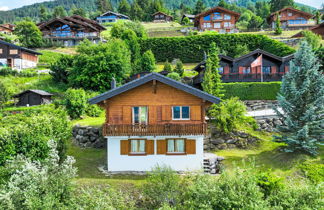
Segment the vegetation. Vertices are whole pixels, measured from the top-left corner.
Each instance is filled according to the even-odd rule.
[[[76,119],[81,117],[81,116],[85,114],[85,112],[87,105],[87,100],[85,91],[82,89],[68,89],[65,93],[63,103],[69,115],[72,119]]]
[[[306,42],[311,46],[313,50],[317,50],[318,49],[321,47],[321,43],[322,39],[321,36],[316,34],[309,30],[304,30],[306,31],[302,31],[302,35],[303,35]]]
[[[307,42],[302,42],[300,48],[296,53],[294,59],[291,63],[289,72],[284,76],[280,90],[277,98],[278,104],[282,111],[280,111],[276,108],[277,115],[281,117],[284,121],[284,125],[278,127],[280,135],[276,136],[276,140],[288,144],[284,151],[289,152],[301,151],[311,154],[317,154],[319,146],[321,142],[323,126],[323,119],[321,115],[323,112],[323,102],[324,92],[323,88],[318,88],[324,86],[324,76],[319,70],[319,65],[314,53]]]
[[[40,47],[42,44],[42,34],[41,32],[34,22],[26,20],[18,23],[17,24],[15,29],[14,34],[18,36],[18,39],[21,44],[25,47],[32,48]]]
[[[50,75],[51,75],[53,80],[56,82],[68,83],[68,79],[69,73],[71,70],[74,59],[75,58],[71,55],[61,55],[61,56],[52,62],[50,66],[50,71],[51,69]]]
[[[173,71],[179,74],[180,77],[183,77],[184,75],[184,69],[182,61],[179,59],[177,59],[176,64],[176,65]]]
[[[280,19],[278,11],[276,14],[275,29],[275,34],[277,35],[281,35],[282,33],[282,31]]]
[[[3,82],[0,81],[0,111],[3,108],[4,104],[8,101],[10,97],[10,93],[8,89],[3,83]]]
[[[181,81],[181,77],[178,73],[174,72],[172,72],[170,73],[166,76],[172,79],[177,81]]]
[[[156,68],[156,63],[154,55],[151,50],[147,50],[149,51],[146,51],[143,55],[141,59],[141,65],[140,63],[141,67],[140,70],[141,72],[145,71],[150,72],[154,72],[154,71]]]

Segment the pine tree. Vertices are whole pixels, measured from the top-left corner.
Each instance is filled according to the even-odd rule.
[[[195,15],[200,13],[204,11],[206,8],[202,0],[198,0],[195,6],[194,13]]]
[[[137,20],[142,20],[142,19],[144,15],[143,9],[140,7],[137,0],[134,0],[134,1],[131,8],[131,15],[132,19]]]
[[[277,126],[282,136],[276,136],[274,140],[286,143],[287,145],[285,149],[286,152],[291,152],[300,151],[316,155],[319,144],[323,143],[324,115],[324,79],[323,72],[319,72],[319,65],[316,56],[307,42],[303,41],[299,49],[295,54],[294,59],[291,63],[289,72],[283,78],[280,92],[277,97],[279,107],[274,109],[280,117],[284,120],[284,124],[281,126]]]
[[[42,5],[40,8],[40,16],[39,14],[40,18],[40,21],[43,22],[47,21],[49,18],[49,14],[47,10],[47,8]]]
[[[149,51],[146,51],[143,55],[141,59],[141,70],[140,68],[139,72],[143,71],[152,72],[156,69],[155,59],[154,55],[151,50],[147,50]]]
[[[118,8],[118,12],[125,15],[130,15],[131,6],[130,5],[127,0],[121,0],[121,2],[119,4]]]
[[[278,35],[282,34],[281,22],[280,21],[279,13],[277,11],[276,15],[275,30],[275,34]]]
[[[271,12],[275,12],[286,7],[294,7],[294,0],[270,0],[269,5],[270,3]]]
[[[170,63],[167,61],[169,60],[167,60],[164,65],[163,70],[164,71],[172,72],[172,67]]]
[[[316,11],[315,16],[316,24],[320,24],[321,22],[321,16],[322,16],[320,12],[318,11]]]
[[[174,71],[175,72],[177,73],[182,77],[184,73],[184,69],[182,61],[179,59],[178,59],[176,63],[176,65]]]
[[[225,0],[220,0],[218,4],[219,7],[221,7],[225,8],[227,6],[227,2],[226,4]]]
[[[98,0],[96,1],[97,9],[102,13],[104,13],[108,11],[113,11],[113,7],[111,1],[109,0]]]
[[[215,96],[221,99],[224,95],[224,91],[222,83],[221,76],[218,69],[219,67],[219,60],[220,62],[219,55],[219,49],[217,48],[215,43],[213,42],[210,47],[210,48],[206,62],[206,66],[202,85],[204,91]]]
[[[58,18],[67,16],[66,10],[65,10],[63,6],[57,6],[56,8],[55,6],[52,16],[54,18]]]

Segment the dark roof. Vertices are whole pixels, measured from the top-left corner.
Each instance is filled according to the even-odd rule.
[[[194,19],[195,17],[195,15],[187,14],[183,14],[183,18],[186,17],[188,17],[190,19]]]
[[[160,82],[193,95],[213,103],[219,103],[220,99],[212,95],[195,88],[172,79],[162,75],[154,72],[132,81],[121,86],[104,93],[90,99],[89,102],[91,104],[96,104],[110,98],[130,90],[146,83],[153,80],[156,80]]]
[[[153,16],[157,14],[162,14],[166,16],[172,17],[172,16],[160,11],[157,11],[159,12],[155,12],[155,13],[151,15]]]
[[[225,12],[230,13],[228,14],[233,14],[235,16],[239,17],[240,15],[241,14],[234,11],[229,10],[222,7],[216,6],[218,7],[214,7],[206,11],[196,15],[195,18],[199,18],[199,17],[207,15],[211,13],[219,10]]]
[[[43,54],[36,51],[26,48],[10,43],[4,41],[0,39],[0,44],[2,44],[10,46],[16,49],[19,49],[23,51],[28,52],[34,54],[41,55]]]
[[[47,92],[42,90],[36,90],[30,89],[32,90],[27,90],[13,96],[15,97],[19,97],[19,96],[24,94],[28,92],[32,92],[42,96],[52,96],[53,94]]]
[[[231,57],[224,55],[219,55],[219,58],[222,59],[227,60],[231,62],[233,62],[234,59]],[[192,69],[194,71],[198,71],[201,66],[206,64],[206,61],[205,60],[201,62]]]
[[[314,32],[312,33],[316,33],[312,30],[324,27],[324,22],[322,22],[322,23],[308,29],[306,29]],[[291,37],[292,38],[294,38],[303,37],[303,36],[302,32],[304,31],[301,31]]]
[[[111,11],[108,11],[96,17],[97,19],[97,17],[106,16],[108,14],[112,14],[119,17],[123,17],[128,19],[130,18],[126,15],[119,13]]]

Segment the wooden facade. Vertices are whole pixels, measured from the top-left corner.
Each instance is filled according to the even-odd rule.
[[[10,24],[1,24],[0,27],[0,33],[8,34],[12,34],[14,30],[14,25]]]
[[[324,38],[324,22],[322,23],[317,25],[313,27],[308,29],[309,30],[316,34],[320,35],[322,38],[323,40]],[[302,32],[300,32],[298,33],[293,36],[292,37],[292,38],[303,37],[303,36]]]
[[[277,13],[279,14],[279,18],[281,23],[281,27],[285,29],[302,29],[312,27],[315,25],[315,22],[310,20],[313,16],[312,14],[298,10],[294,8],[288,7],[289,8],[284,8],[271,14],[270,15],[267,19],[268,23],[274,28],[277,27],[275,23],[277,18]]]
[[[120,19],[123,20],[127,20],[131,19],[127,16],[123,14],[118,13],[110,11],[108,11],[103,14],[100,14],[102,15],[96,17],[95,20],[99,23],[101,24],[106,23],[110,23],[115,22]]]
[[[240,16],[240,14],[236,12],[220,7],[215,7],[206,11],[195,16],[195,27],[202,31],[207,30],[209,30],[221,32],[235,32],[236,30],[236,25],[235,25],[238,20]]]
[[[154,22],[169,22],[173,21],[173,17],[165,13],[158,11],[160,12],[157,12],[153,14],[152,13],[153,21]]]
[[[52,98],[51,100],[52,94],[41,90],[26,90],[21,93],[14,96],[16,98],[18,98],[18,102],[15,104],[18,106],[33,106],[37,105],[48,104],[52,102]]]

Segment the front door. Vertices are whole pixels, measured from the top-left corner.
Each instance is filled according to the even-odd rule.
[[[132,128],[132,132],[138,133],[139,134],[144,133],[146,132],[148,128],[147,129],[148,119],[148,110],[146,106],[139,106],[137,107],[133,107],[132,110],[132,124],[133,122]]]
[[[13,59],[7,59],[7,63],[8,67],[13,68]]]

